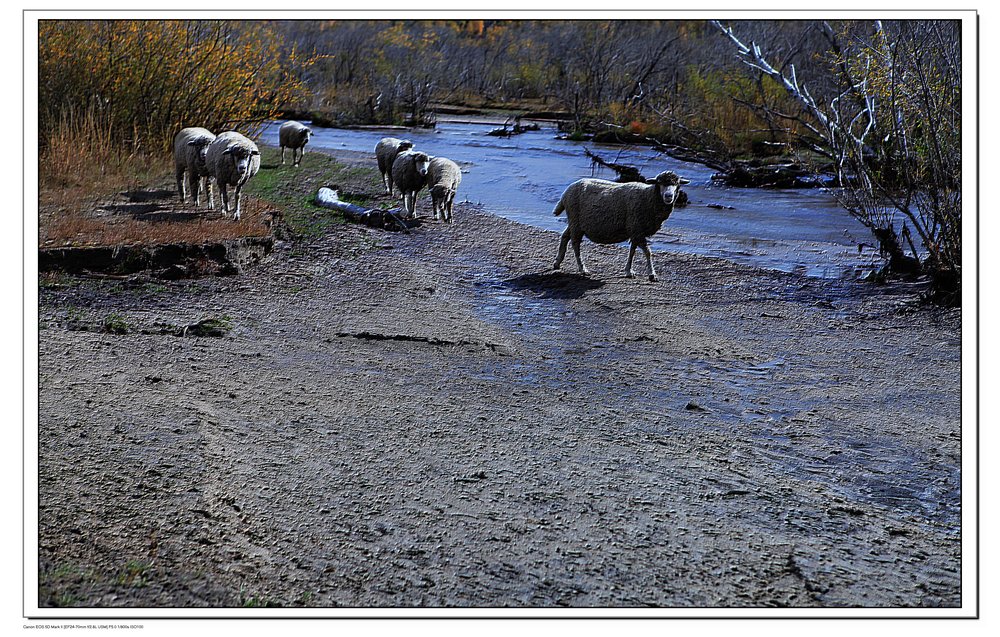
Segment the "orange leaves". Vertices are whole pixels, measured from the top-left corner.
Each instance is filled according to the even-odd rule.
[[[39,26],[39,90],[40,118],[43,130],[68,108],[85,109],[97,106],[110,121],[117,143],[127,141],[147,147],[169,149],[173,134],[182,126],[201,125],[216,130],[241,127],[249,133],[255,124],[274,115],[275,106],[292,97],[302,87],[294,70],[313,61],[310,57],[294,53],[283,59],[279,40],[268,22],[110,20],[106,21],[42,21]]]

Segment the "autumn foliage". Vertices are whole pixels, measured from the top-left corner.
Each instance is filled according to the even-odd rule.
[[[64,132],[67,121],[96,121],[115,144],[130,152],[169,150],[174,133],[186,126],[202,126],[214,131],[237,129],[251,135],[302,87],[294,73],[310,61],[282,45],[267,22],[123,20],[86,21],[42,21],[39,25],[39,112],[42,150],[49,148],[53,132]]]

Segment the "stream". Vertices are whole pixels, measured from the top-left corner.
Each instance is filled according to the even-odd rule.
[[[558,232],[565,228],[566,215],[555,217],[551,213],[566,186],[581,177],[615,178],[607,168],[595,172],[583,151],[587,147],[607,161],[635,165],[648,177],[669,169],[692,181],[684,189],[690,197],[690,205],[676,209],[651,241],[652,249],[718,257],[742,264],[822,278],[856,278],[871,271],[878,255],[869,246],[859,253],[859,242],[873,243],[867,230],[838,204],[832,194],[820,189],[743,189],[715,185],[711,179],[714,170],[699,164],[680,161],[646,147],[625,147],[554,139],[558,131],[552,126],[506,138],[486,135],[495,124],[442,120],[435,129],[413,129],[406,131],[362,130],[313,127],[314,135],[307,148],[371,152],[382,137],[389,136],[411,139],[418,150],[451,158],[463,167],[463,180],[456,200],[482,205],[489,211],[518,222]],[[265,128],[260,141],[277,147],[279,120]]]

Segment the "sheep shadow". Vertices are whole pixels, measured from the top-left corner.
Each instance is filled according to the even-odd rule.
[[[529,290],[544,299],[578,299],[588,292],[598,289],[606,284],[602,281],[591,278],[581,274],[556,271],[526,274],[503,281],[504,286],[520,290]]]
[[[154,201],[158,201],[174,199],[177,195],[177,191],[173,190],[162,189],[158,190],[148,190],[128,191],[121,193],[130,203],[145,203]]]
[[[179,211],[170,207],[155,203],[125,203],[123,204],[112,204],[101,206],[100,210],[117,215],[128,216],[137,221],[154,222],[168,222],[191,221],[204,218],[209,214],[209,210],[201,211]]]

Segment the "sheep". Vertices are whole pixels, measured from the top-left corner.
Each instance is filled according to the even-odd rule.
[[[186,201],[184,182],[184,174],[187,173],[189,191],[196,206],[200,205],[200,188],[203,181],[210,207],[214,209],[214,201],[209,174],[206,164],[206,157],[208,145],[215,139],[215,135],[205,128],[195,127],[188,127],[178,132],[174,139],[175,172],[178,191],[182,204]]]
[[[427,185],[432,197],[434,212],[434,219],[438,221],[440,212],[440,218],[449,223],[453,221],[452,211],[454,198],[462,179],[460,167],[452,160],[442,157],[433,157],[429,163],[427,173]]]
[[[311,129],[296,121],[291,120],[282,124],[279,129],[279,142],[281,150],[281,165],[285,164],[284,155],[286,146],[292,150],[292,156],[293,166],[298,166],[300,163],[304,154],[305,145],[309,142],[312,133]],[[296,149],[301,150],[296,160]]]
[[[228,186],[235,186],[235,201],[234,220],[240,220],[240,208],[241,190],[248,180],[256,174],[260,167],[260,153],[256,144],[238,132],[230,131],[219,134],[208,148],[206,162],[210,173],[219,187],[222,197],[224,215],[229,212]]]
[[[413,148],[414,144],[408,140],[403,140],[387,137],[380,140],[375,148],[375,152],[379,170],[386,190],[386,194],[392,195],[393,180],[392,167],[394,160],[399,153]]]
[[[406,150],[397,155],[392,165],[392,178],[393,182],[403,195],[404,209],[410,218],[416,217],[415,210],[416,193],[425,185],[430,159],[426,153],[410,150]]]
[[[611,244],[629,240],[631,244],[626,267],[626,277],[635,278],[632,264],[636,248],[641,248],[647,259],[650,281],[658,281],[647,241],[669,216],[680,191],[679,186],[690,182],[667,170],[643,183],[618,183],[596,179],[581,179],[567,187],[552,214],[559,216],[565,209],[569,225],[562,235],[558,255],[553,268],[558,270],[565,255],[567,244],[571,239],[580,273],[589,274],[580,254],[580,244],[584,236],[598,244]]]

